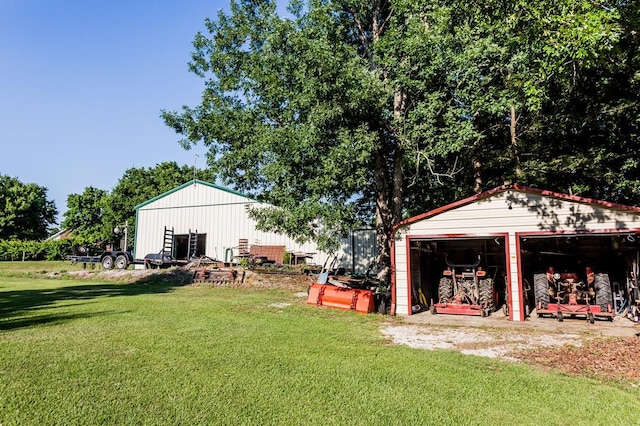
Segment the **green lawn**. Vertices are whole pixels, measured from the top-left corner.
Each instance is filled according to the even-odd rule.
[[[491,425],[550,424],[637,424],[640,417],[640,390],[621,384],[609,386],[593,380],[568,376],[555,372],[544,373],[533,367],[444,351],[423,351],[388,344],[378,330],[387,318],[308,306],[290,290],[181,286],[147,280],[129,283],[61,278],[45,279],[38,273],[53,267],[44,263],[23,265],[29,273],[20,274],[18,264],[0,263],[0,424],[227,424],[231,425],[336,424],[354,425],[425,424]],[[67,263],[52,266],[69,270]]]

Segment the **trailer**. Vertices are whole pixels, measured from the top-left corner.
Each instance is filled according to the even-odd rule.
[[[157,253],[149,253],[142,259],[134,259],[132,253],[126,250],[126,242],[124,250],[107,250],[98,255],[89,256],[86,247],[76,245],[72,246],[72,251],[73,255],[66,257],[73,264],[82,263],[84,268],[90,265],[101,264],[104,269],[110,269],[114,268],[122,270],[126,269],[131,265],[144,265],[145,269],[170,267],[183,263],[172,257],[173,250],[174,232],[173,228],[164,227],[163,248]],[[194,242],[190,246],[191,253],[195,254],[197,250],[197,230],[194,234],[189,230],[190,240]],[[128,222],[124,229],[125,241],[126,241]],[[116,227],[113,232],[119,233]]]
[[[125,269],[132,264],[143,264],[145,260],[134,259],[131,252],[122,250],[107,250],[98,255],[88,255],[88,250],[84,247],[76,245],[72,246],[72,255],[66,257],[73,264],[81,263],[85,269],[89,265],[94,266],[97,264],[101,264],[104,269],[111,269],[115,267],[117,269]]]
[[[104,269],[111,269],[115,267],[118,269],[126,269],[131,264],[135,263],[131,253],[118,250],[113,250],[105,251],[99,255],[87,255],[83,247],[77,248],[74,247],[74,255],[68,256],[67,259],[71,261],[72,264],[82,263],[84,268],[85,268],[89,265],[101,264]]]
[[[160,268],[164,268],[177,265],[178,261],[171,256],[161,253],[154,253],[148,254],[142,259],[134,259],[131,252],[117,251],[106,251],[97,256],[79,255],[75,255],[67,256],[67,259],[73,264],[81,263],[85,269],[89,265],[93,266],[97,264],[101,264],[103,268],[108,270],[115,268],[121,270],[127,269],[131,265],[144,265],[145,269]]]

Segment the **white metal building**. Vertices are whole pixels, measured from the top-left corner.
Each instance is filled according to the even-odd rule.
[[[428,299],[437,299],[437,283],[446,267],[447,256],[472,257],[481,253],[483,263],[492,276],[502,302],[507,301],[509,308],[509,320],[524,321],[527,308],[533,304],[524,284],[540,269],[552,265],[577,269],[589,266],[610,275],[615,298],[616,285],[625,281],[632,263],[638,266],[638,233],[640,229],[640,208],[616,204],[514,185],[506,185],[456,202],[403,221],[394,228],[392,255],[393,268],[392,313],[399,315],[411,315],[417,289],[421,289]]]
[[[173,256],[179,259],[186,258],[188,235],[196,232],[198,240],[198,254],[230,262],[238,252],[239,240],[246,239],[249,245],[284,246],[287,252],[307,253],[313,255],[306,262],[323,266],[329,254],[318,251],[315,243],[299,244],[289,237],[275,233],[256,230],[256,222],[248,217],[248,208],[267,206],[241,193],[206,182],[194,180],[177,187],[135,207],[136,213],[136,229],[135,233],[134,258],[141,258],[150,253],[159,253],[163,248],[165,227],[173,230]],[[342,244],[342,266],[348,269],[362,270],[367,262],[362,256],[370,254],[375,238],[370,238],[371,230],[355,231]]]
[[[287,251],[313,253],[313,262],[322,264],[327,255],[318,251],[314,243],[300,244],[283,235],[256,230],[256,222],[249,218],[247,213],[249,208],[267,206],[242,194],[204,181],[194,180],[173,189],[135,207],[136,213],[136,227],[134,257],[139,259],[149,253],[157,253],[163,248],[164,230],[166,226],[174,231],[174,256],[180,259],[187,249],[185,245],[190,233],[196,233],[198,237],[198,255],[204,255],[221,260],[230,261],[238,252],[239,240],[246,239],[249,245],[283,245]]]

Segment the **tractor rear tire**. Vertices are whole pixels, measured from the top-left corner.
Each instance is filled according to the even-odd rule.
[[[488,279],[479,280],[478,286],[479,296],[479,304],[485,309],[487,313],[493,312],[494,308],[494,293],[493,280],[490,278],[486,278]]]
[[[534,274],[534,288],[536,308],[541,307],[542,309],[546,309],[549,302],[549,283],[545,273]]]
[[[448,303],[453,296],[453,282],[451,278],[443,277],[439,283],[438,291],[439,303]]]
[[[612,306],[612,295],[610,281],[608,275],[603,273],[599,273],[595,275],[594,287],[596,294],[596,304],[600,306],[602,312],[608,312],[608,308]]]

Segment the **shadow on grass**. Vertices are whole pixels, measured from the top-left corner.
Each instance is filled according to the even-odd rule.
[[[189,277],[179,273],[164,273],[142,277],[136,281],[107,283],[103,281],[90,284],[73,285],[54,288],[0,291],[0,330],[7,330],[43,324],[59,323],[64,321],[105,314],[109,312],[99,312],[84,314],[38,314],[37,311],[49,308],[60,302],[85,301],[105,297],[117,297],[167,293],[171,292],[175,288],[190,282]]]
[[[47,315],[40,315],[28,317],[6,318],[8,319],[0,318],[0,331],[5,331],[28,327],[43,325],[56,325],[70,320],[95,317],[96,316],[107,315],[122,312],[120,311],[98,311],[100,312],[78,314],[58,315],[53,314]]]

